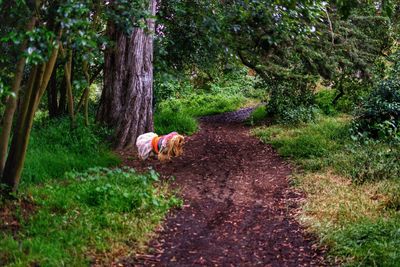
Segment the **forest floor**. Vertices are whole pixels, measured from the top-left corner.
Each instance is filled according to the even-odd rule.
[[[308,234],[298,223],[295,218],[299,205],[304,198],[302,194],[290,186],[289,176],[292,170],[290,164],[279,157],[271,147],[263,144],[249,133],[249,128],[240,122],[249,114],[251,108],[240,111],[206,118],[202,120],[200,132],[186,138],[184,155],[167,163],[162,163],[156,160],[138,161],[134,155],[122,154],[124,160],[123,164],[141,170],[152,167],[166,179],[174,177],[173,184],[179,191],[184,201],[183,207],[170,213],[154,239],[150,242],[147,253],[127,258],[117,263],[126,266],[297,266],[325,266],[324,251],[318,248],[315,237]]]

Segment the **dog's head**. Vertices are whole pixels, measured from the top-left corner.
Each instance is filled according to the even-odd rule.
[[[181,135],[177,134],[172,137],[172,138],[168,140],[165,148],[158,155],[159,160],[163,161],[165,160],[169,160],[173,157],[177,157],[183,154],[184,137]]]

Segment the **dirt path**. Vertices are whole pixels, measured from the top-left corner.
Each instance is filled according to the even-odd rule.
[[[139,162],[126,155],[124,164],[140,169],[152,166],[165,177],[173,175],[176,179],[175,184],[180,187],[185,203],[184,209],[173,211],[168,217],[157,239],[150,242],[149,255],[144,255],[134,258],[126,259],[121,263],[128,266],[317,266],[324,265],[322,253],[314,248],[313,239],[305,233],[293,217],[296,207],[301,195],[289,187],[287,178],[291,171],[290,166],[284,161],[268,146],[261,143],[255,138],[250,136],[248,128],[238,123],[222,124],[218,118],[202,122],[200,133],[187,138],[184,156],[166,164],[154,160]]]

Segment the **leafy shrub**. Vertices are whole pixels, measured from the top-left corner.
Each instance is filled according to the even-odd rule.
[[[222,113],[235,110],[245,103],[246,99],[242,96],[238,95],[226,95],[221,93],[219,94],[193,94],[184,98],[176,99],[178,98],[166,100],[158,106],[161,111],[170,110],[175,112],[184,113],[194,117],[198,117]]]
[[[335,105],[335,109],[341,112],[347,113],[351,113],[362,103],[363,99],[369,95],[372,89],[372,82],[360,82],[353,79],[346,79],[343,82],[343,87],[344,95],[339,99]],[[336,91],[335,95],[339,93]]]
[[[190,80],[182,75],[175,73],[164,72],[158,71],[154,78],[154,101],[156,105],[168,99],[173,98],[178,98],[192,93],[194,89],[192,85],[190,84]]]
[[[392,80],[383,81],[376,90],[374,90],[371,94],[357,111],[356,113],[356,117],[353,124],[353,131],[356,136],[365,136],[376,139],[394,139],[399,138],[400,116],[400,81],[392,79]]]
[[[277,120],[278,123],[287,124],[296,124],[310,122],[314,120],[315,118],[315,108],[312,106],[300,106],[298,107],[292,108],[288,108],[282,111],[281,112],[280,116]]]
[[[186,99],[190,98],[194,95],[221,95],[228,96],[239,95],[248,98],[261,99],[265,99],[266,95],[266,91],[265,88],[256,88],[256,84],[260,82],[260,79],[256,76],[252,76],[248,75],[248,69],[241,67],[234,67],[226,70],[213,73],[210,69],[211,75],[200,71],[196,72],[196,75],[186,75],[181,73],[171,72],[156,72],[154,88],[156,105],[169,99]]]
[[[308,122],[313,120],[315,116],[313,107],[314,103],[314,96],[306,81],[293,81],[291,82],[283,82],[272,85],[270,99],[267,106],[267,113],[280,123],[289,124],[295,124],[303,122]]]
[[[329,115],[334,115],[338,113],[332,103],[333,100],[335,96],[335,92],[333,90],[329,90],[325,89],[318,92],[315,96],[315,101],[317,106],[324,114]]]
[[[248,98],[252,98],[262,100],[266,98],[267,91],[262,87],[257,86],[262,80],[257,76],[252,76],[248,75],[248,68],[235,68],[226,72],[222,75],[216,78],[211,85],[211,94],[223,94],[228,96],[235,95],[241,95]]]

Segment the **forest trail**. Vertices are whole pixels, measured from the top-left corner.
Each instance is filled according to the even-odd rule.
[[[251,111],[243,110],[238,113],[232,113],[210,117],[203,120],[200,131],[186,139],[184,155],[165,164],[153,159],[143,162],[132,160],[132,155],[123,155],[125,165],[144,170],[151,166],[165,177],[175,176],[174,185],[180,188],[185,207],[170,213],[155,239],[150,242],[149,253],[120,261],[125,266],[324,266],[323,252],[316,249],[315,240],[303,230],[293,217],[303,196],[289,186],[288,176],[291,172],[291,166],[279,157],[270,146],[263,144],[249,133],[249,128],[238,122]]]

